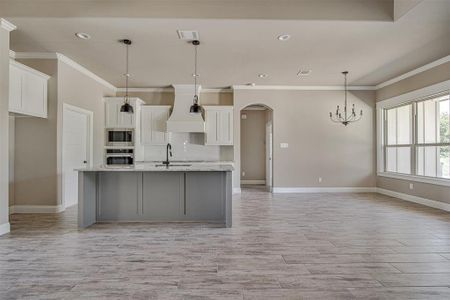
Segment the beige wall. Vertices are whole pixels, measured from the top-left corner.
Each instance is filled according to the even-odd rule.
[[[94,142],[93,165],[103,164],[104,130],[105,123],[104,114],[105,105],[103,97],[108,96],[115,96],[115,90],[108,88],[68,65],[62,62],[58,62],[58,87],[59,111],[59,127],[58,135],[62,134],[62,118],[63,108],[62,104],[65,103],[85,109],[93,112],[94,118]],[[58,145],[62,150],[62,138]]]
[[[450,62],[443,64],[400,81],[377,90],[376,96],[377,102],[403,94],[411,91],[429,86],[446,80],[450,79]]]
[[[235,120],[239,120],[240,110],[251,104],[263,104],[273,109],[273,124],[274,138],[273,167],[274,187],[375,187],[375,170],[374,115],[375,93],[371,91],[358,91],[349,94],[349,101],[364,110],[364,116],[362,120],[346,127],[342,125],[333,123],[329,120],[329,112],[334,110],[337,104],[343,104],[343,91],[310,91],[262,90],[253,89],[249,90],[234,90],[234,114]],[[236,169],[240,170],[239,154],[240,150],[240,122],[236,121],[234,130],[235,138],[235,145],[234,149]],[[239,171],[234,173],[234,187],[239,187],[240,177]],[[289,143],[289,148],[280,148],[280,143]],[[318,182],[319,177],[323,177],[323,183]]]
[[[174,92],[168,91],[163,92],[131,92],[128,94],[132,97],[138,97],[143,100],[146,104],[151,105],[173,105],[174,101]],[[229,92],[205,92],[201,93],[199,98],[201,105],[233,105],[233,94]],[[126,94],[123,92],[119,92],[116,96],[123,96]]]
[[[265,168],[266,160],[265,137],[266,117],[267,112],[264,110],[241,110],[241,117],[244,113],[246,115],[246,119],[240,118],[241,124],[241,132],[240,143],[241,151],[240,155],[241,167],[241,180],[265,180],[266,172]]]
[[[50,76],[48,88],[48,119],[41,118],[18,116],[15,123],[15,176],[14,180],[15,190],[15,194],[14,205],[56,205],[57,193],[57,134],[57,86],[58,78],[57,61],[50,59],[28,59],[19,61],[29,66]]]
[[[378,90],[376,94],[377,101],[381,101],[393,97],[437,83],[448,80],[450,80],[450,63],[446,63],[395,83]],[[450,203],[450,187],[446,187],[437,185],[383,177],[377,176],[377,187],[393,191],[433,200],[443,202]],[[413,190],[409,190],[409,184],[411,183],[415,184]]]
[[[57,205],[61,203],[61,178],[62,126],[63,102],[92,111],[94,115],[94,164],[102,164],[103,154],[104,102],[102,98],[106,96],[114,96],[114,91],[105,87],[94,80],[65,64],[54,59],[24,59],[19,61],[50,76],[48,93],[48,119],[29,117],[16,117],[15,140],[15,147],[14,152],[15,156],[14,205]]]
[[[15,205],[14,204],[15,195],[14,184],[14,165],[15,155],[14,151],[15,139],[15,117],[13,116],[9,116],[9,206]]]
[[[9,144],[8,146],[9,138],[8,139],[9,132],[8,106],[9,96],[9,32],[1,27],[0,28],[0,226],[8,227],[9,219],[9,212],[8,208],[9,196]]]

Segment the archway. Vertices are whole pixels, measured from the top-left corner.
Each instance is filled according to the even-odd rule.
[[[241,109],[239,114],[240,122],[240,163],[239,168],[240,176],[240,186],[248,187],[248,186],[264,188],[269,191],[272,191],[273,183],[273,109],[263,104],[256,103],[245,106]]]

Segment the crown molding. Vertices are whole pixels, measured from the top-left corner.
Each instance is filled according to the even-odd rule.
[[[13,24],[6,20],[2,18],[0,18],[0,27],[8,31],[9,32],[10,32],[16,29],[17,27]]]
[[[118,89],[113,85],[94,73],[78,63],[64,55],[60,53],[54,52],[14,52],[14,54],[10,53],[10,57],[14,56],[15,59],[55,59],[66,64],[70,66],[81,73],[87,76],[106,87],[113,90],[115,93]]]
[[[57,54],[58,53],[50,52],[15,52],[14,57],[17,59],[58,59]]]
[[[56,53],[56,54],[58,61],[62,62],[68,65],[85,75],[96,81],[106,87],[113,90],[115,92],[117,92],[117,88],[113,85],[99,76],[94,73],[66,56],[62,54],[58,53]]]
[[[272,85],[251,86],[249,85],[235,85],[231,87],[234,90],[281,90],[304,91],[340,91],[346,89],[342,86],[294,86]],[[376,90],[375,86],[348,86],[346,90]]]
[[[138,92],[136,93],[143,92],[152,92],[167,93],[174,92],[174,89],[171,87],[144,87],[142,88],[128,88],[128,92]],[[126,88],[117,88],[116,92],[125,92],[126,90]]]
[[[138,92],[136,93],[143,92],[153,92],[158,93],[156,92],[163,93],[173,93],[174,91],[173,87],[164,87],[160,88],[156,87],[145,87],[141,88],[128,88],[128,92]],[[202,87],[201,92],[202,93],[233,93],[232,89],[228,88],[207,88],[203,89]],[[117,92],[124,92],[127,90],[124,88],[117,88]]]
[[[415,75],[433,68],[446,63],[450,62],[450,55],[447,56],[442,58],[425,65],[408,72],[376,85],[376,89],[380,89],[389,85],[391,85],[404,79],[411,77]]]

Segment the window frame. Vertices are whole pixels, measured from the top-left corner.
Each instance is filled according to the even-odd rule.
[[[443,82],[407,93],[381,101],[376,103],[377,143],[377,175],[379,176],[398,179],[421,182],[439,185],[450,186],[450,178],[434,177],[421,175],[417,175],[418,151],[418,147],[434,146],[438,147],[443,146],[450,146],[450,142],[446,143],[439,142],[433,143],[418,143],[418,121],[417,112],[418,103],[441,96],[450,95],[450,79]],[[410,119],[411,137],[410,144],[402,144],[388,145],[387,140],[387,110],[397,108],[406,105],[411,105],[411,115]],[[387,171],[387,148],[393,148],[406,147],[410,147],[411,154],[410,158],[411,160],[410,164],[411,174],[392,172]]]

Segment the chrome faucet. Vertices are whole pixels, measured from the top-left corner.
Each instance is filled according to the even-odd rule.
[[[169,166],[170,162],[169,161],[169,153],[171,158],[172,156],[172,147],[170,143],[168,143],[166,147],[166,160],[161,163],[168,166]]]

